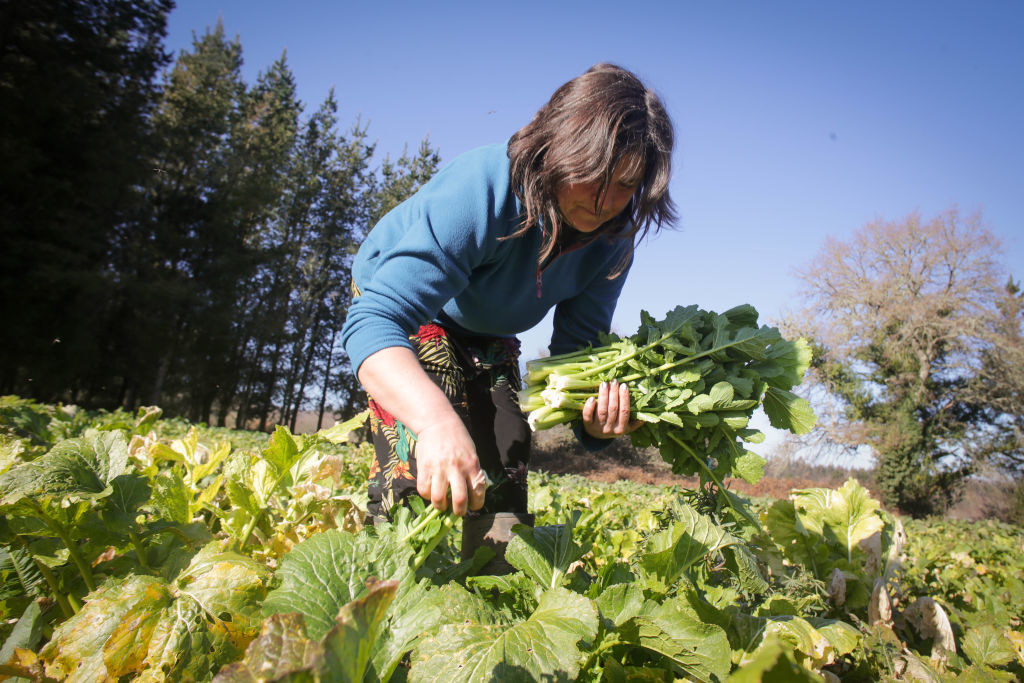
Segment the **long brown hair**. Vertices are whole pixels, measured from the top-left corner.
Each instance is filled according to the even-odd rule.
[[[512,188],[523,205],[522,225],[511,237],[520,236],[535,225],[545,225],[540,258],[542,262],[551,255],[567,222],[558,209],[556,191],[569,183],[600,183],[597,202],[601,202],[611,183],[616,166],[621,159],[631,159],[633,168],[625,169],[639,178],[639,185],[629,205],[618,215],[600,228],[600,232],[631,240],[635,245],[653,223],[658,228],[676,221],[675,208],[668,191],[673,143],[672,124],[658,96],[629,71],[613,64],[600,63],[558,88],[529,124],[514,134],[508,143]],[[620,274],[633,256],[631,248],[610,277]]]

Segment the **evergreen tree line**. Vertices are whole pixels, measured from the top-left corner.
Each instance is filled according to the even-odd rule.
[[[342,131],[334,92],[307,114],[284,56],[261,72],[252,86],[241,77],[242,45],[227,38],[221,25],[198,37],[172,62],[162,46],[171,0],[43,0],[31,3],[0,0],[0,218],[4,237],[0,265],[3,310],[0,331],[0,392],[106,408],[158,404],[169,413],[221,425],[232,420],[264,428],[275,422],[294,425],[299,410],[355,412],[361,400],[338,337],[350,299],[350,260],[369,226],[428,179],[439,165],[439,155],[424,140],[416,153],[374,165],[374,145],[360,120]]]

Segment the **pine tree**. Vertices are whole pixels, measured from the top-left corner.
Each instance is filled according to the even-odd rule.
[[[119,273],[110,270],[110,251],[138,202],[136,190],[152,172],[147,163],[147,118],[156,100],[155,76],[168,59],[161,44],[171,0],[38,0],[31,2],[1,0],[0,15],[3,37],[0,45],[0,213],[4,247],[0,252],[0,314],[8,323],[0,327],[0,392],[14,392],[44,400],[71,400],[93,404],[109,402],[119,389],[112,380],[105,347]]]

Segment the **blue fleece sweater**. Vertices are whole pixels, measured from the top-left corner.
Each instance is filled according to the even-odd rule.
[[[511,337],[536,325],[555,306],[554,329],[549,351],[556,355],[596,341],[599,332],[607,332],[626,274],[607,279],[631,245],[629,240],[600,236],[576,249],[562,253],[540,270],[541,230],[535,227],[517,238],[499,240],[517,231],[522,207],[511,188],[505,143],[475,149],[455,159],[408,199],[384,216],[371,231],[355,257],[351,276],[362,294],[351,304],[341,338],[356,373],[364,359],[379,350],[396,345],[412,348],[408,338],[422,323],[437,320],[475,334]]]

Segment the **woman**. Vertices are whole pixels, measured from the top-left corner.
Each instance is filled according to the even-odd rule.
[[[379,518],[413,491],[445,510],[450,489],[452,512],[525,513],[530,432],[518,404],[518,333],[533,327],[554,307],[554,328],[550,349],[554,355],[597,342],[599,334],[607,331],[631,261],[633,246],[651,225],[668,225],[676,219],[668,188],[673,137],[671,123],[659,99],[626,69],[600,63],[558,89],[530,123],[503,145],[484,147],[460,156],[377,224],[359,250],[352,271],[356,293],[343,332],[343,342],[370,401],[376,457],[371,473],[370,512]],[[580,439],[593,444],[632,431],[627,387],[604,387],[584,411]]]

